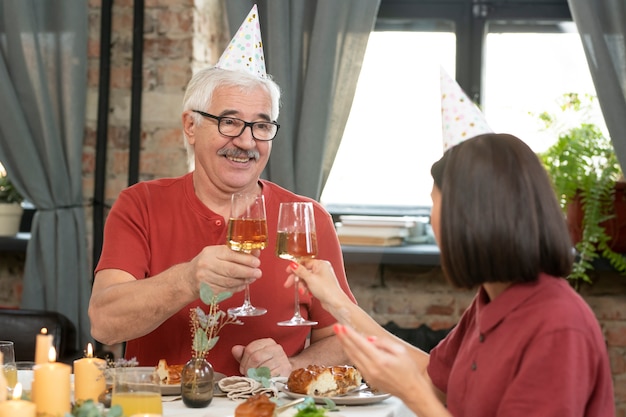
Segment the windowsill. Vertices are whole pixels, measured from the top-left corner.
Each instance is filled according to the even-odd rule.
[[[440,266],[439,254],[439,250],[436,244],[406,244],[398,246],[364,246],[342,245],[342,249],[345,264],[354,264],[358,263],[367,264],[393,264],[433,266]]]
[[[18,233],[14,236],[0,236],[0,251],[5,252],[13,251],[16,252],[25,252],[29,241],[31,236],[31,233]]]

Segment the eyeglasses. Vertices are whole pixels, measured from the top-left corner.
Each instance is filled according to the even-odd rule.
[[[266,121],[260,122],[247,122],[237,118],[221,116],[217,116],[198,110],[191,110],[205,117],[214,119],[218,121],[218,130],[222,135],[233,138],[240,136],[244,131],[246,127],[250,127],[254,139],[262,141],[270,141],[274,139],[280,126],[278,123]]]

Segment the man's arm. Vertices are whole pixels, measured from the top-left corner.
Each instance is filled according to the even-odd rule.
[[[239,361],[241,374],[246,375],[249,368],[269,367],[272,376],[289,376],[292,370],[306,367],[311,364],[328,365],[348,364],[348,358],[344,353],[333,331],[332,325],[324,328],[312,330],[310,345],[298,354],[288,358],[282,346],[273,339],[269,338],[255,340],[246,346],[240,345],[233,346],[232,351],[234,357]]]
[[[117,269],[106,269],[96,272],[89,308],[92,337],[105,344],[113,344],[143,336],[153,330],[174,314],[199,297],[200,282],[207,282],[217,294],[226,291],[237,292],[243,290],[245,281],[252,282],[261,277],[260,262],[257,256],[233,251],[223,245],[206,247],[190,262],[175,265],[161,273],[145,279],[137,279],[127,272]]]
[[[319,329],[313,329],[311,335],[311,344],[300,353],[290,358],[289,359],[292,369],[305,368],[309,365],[313,364],[326,365],[336,365],[351,364],[350,360],[343,350],[341,345],[336,337],[332,326]]]
[[[186,264],[175,266],[160,274],[149,279],[138,280],[128,273],[117,269],[110,269],[102,270],[96,273],[88,311],[91,323],[92,336],[97,340],[105,344],[113,344],[136,338],[149,333],[195,298],[195,294],[181,277],[188,273]]]

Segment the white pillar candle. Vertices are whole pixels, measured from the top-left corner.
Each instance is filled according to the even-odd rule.
[[[86,357],[74,361],[74,397],[76,402],[81,401],[85,401],[91,399],[95,402],[98,402],[98,397],[106,390],[106,383],[104,373],[106,362],[102,359],[93,357],[93,349],[90,342],[87,347],[87,353]]]
[[[38,415],[62,416],[71,411],[70,382],[71,366],[61,363],[55,362],[56,354],[54,347],[51,347],[49,354],[49,362],[35,365],[34,370],[34,378],[32,388],[32,397],[35,404]]]
[[[13,399],[2,403],[0,403],[0,417],[36,417],[36,405],[29,401],[21,400],[22,389],[21,384],[18,382],[15,387],[13,393]]]
[[[53,346],[53,335],[47,334],[47,328],[42,328],[40,332],[36,338],[36,343],[35,356],[34,360],[36,364],[48,363],[48,357],[50,348]]]

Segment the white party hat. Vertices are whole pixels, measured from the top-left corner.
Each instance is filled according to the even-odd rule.
[[[444,152],[463,141],[482,134],[493,132],[479,108],[475,105],[454,79],[449,76],[442,67],[440,72],[441,94],[441,107],[443,147]]]
[[[243,22],[234,36],[218,61],[215,67],[227,70],[244,71],[255,75],[261,78],[267,78],[264,56],[257,5],[255,4]]]

